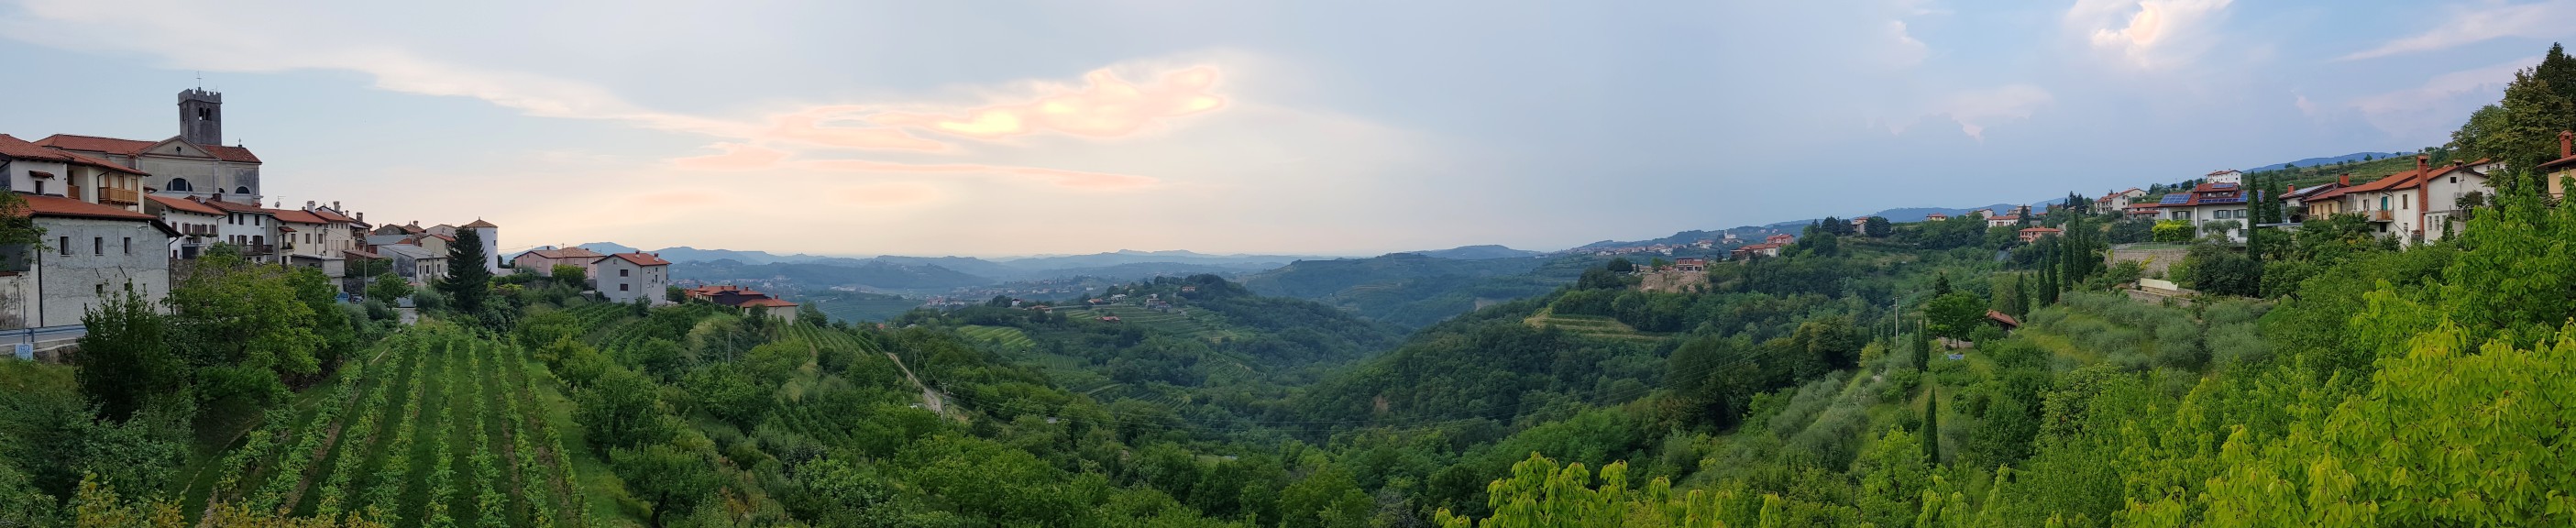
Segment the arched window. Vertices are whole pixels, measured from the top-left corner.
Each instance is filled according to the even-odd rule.
[[[250,195],[251,193],[246,186],[238,186],[235,191],[236,194],[245,195]]]
[[[166,185],[168,191],[186,192],[193,190],[191,184],[183,178],[172,178]]]

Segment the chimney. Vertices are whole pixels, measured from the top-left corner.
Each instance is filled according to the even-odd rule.
[[[2349,181],[2350,177],[2349,173],[2344,173],[2339,176],[2338,181],[2338,186],[2350,186]]]
[[[331,208],[335,211],[341,211],[341,202],[337,201],[333,201],[331,204]]]
[[[355,219],[359,221],[360,223],[364,223],[364,212],[356,212],[355,215]]]
[[[2416,158],[2418,173],[2429,168],[2429,155],[2419,154]]]
[[[304,210],[313,210],[316,206],[316,201],[308,200],[304,206]]]
[[[2558,137],[2559,141],[2560,151],[2561,158],[2576,156],[2576,143],[2571,143],[2571,141],[2576,141],[2576,131],[2562,130]]]

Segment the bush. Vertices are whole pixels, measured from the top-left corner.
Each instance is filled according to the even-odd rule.
[[[2174,220],[2156,222],[2152,229],[2153,240],[2158,242],[2181,243],[2189,242],[2196,237],[2196,229],[2188,221]]]

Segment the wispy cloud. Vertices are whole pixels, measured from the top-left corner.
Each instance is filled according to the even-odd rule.
[[[2065,24],[2083,37],[2095,49],[2121,57],[2131,65],[2145,69],[2163,69],[2186,65],[2213,45],[2217,37],[2212,27],[2223,18],[2231,0],[2078,0],[2064,17]]]
[[[2027,119],[2038,109],[2054,102],[2054,96],[2045,89],[2026,84],[2012,84],[1998,87],[1960,92],[1949,97],[1935,113],[1958,123],[1962,133],[1983,142],[1985,127],[2001,121]]]
[[[2394,136],[2415,140],[2438,141],[2475,108],[2496,101],[2516,71],[2537,61],[2525,58],[2489,66],[2440,74],[2429,78],[2419,86],[2354,98],[2348,105],[2374,127]]]
[[[1029,81],[1027,89],[987,105],[956,108],[905,101],[812,105],[751,120],[654,110],[629,101],[611,89],[569,78],[474,66],[430,58],[393,44],[340,35],[352,41],[318,45],[307,35],[292,38],[223,24],[223,7],[199,3],[113,2],[34,0],[25,9],[35,20],[0,21],[0,33],[42,43],[146,53],[173,63],[221,71],[263,72],[308,69],[355,71],[372,77],[376,87],[396,92],[474,98],[537,117],[617,121],[642,128],[709,135],[729,140],[714,145],[722,154],[674,159],[674,167],[691,170],[745,170],[787,164],[796,147],[950,153],[963,151],[959,145],[914,134],[921,133],[988,141],[1043,132],[1093,138],[1116,138],[1144,132],[1178,117],[1218,111],[1227,100],[1213,91],[1222,76],[1216,66],[1200,65],[1152,73],[1153,83],[1133,84],[1106,68],[1087,73],[1083,85]],[[962,163],[919,164],[866,160],[813,160],[796,162],[807,169],[865,173],[987,173],[1081,189],[1132,189],[1153,184],[1152,177],[994,164]]]
[[[2372,48],[2343,56],[2340,60],[2356,60],[2443,49],[2497,38],[2516,37],[2546,38],[2576,35],[2576,0],[2553,0],[2526,4],[2484,4],[2454,8],[2449,18],[2422,33],[2396,39]]]
[[[1084,88],[1045,83],[1033,90],[1041,95],[1032,100],[997,104],[953,112],[887,113],[874,116],[874,122],[984,140],[1046,132],[1098,138],[1129,136],[1172,118],[1222,109],[1227,101],[1211,91],[1221,76],[1213,66],[1196,66],[1163,73],[1155,83],[1143,85],[1132,83],[1105,69],[1086,73]]]

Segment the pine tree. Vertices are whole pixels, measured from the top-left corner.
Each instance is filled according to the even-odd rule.
[[[1936,276],[1936,281],[1934,287],[1934,297],[1949,295],[1952,291],[1952,287],[1944,272]]]
[[[455,241],[450,244],[447,275],[437,286],[448,297],[451,304],[458,313],[473,315],[482,313],[489,290],[489,284],[492,274],[484,264],[488,260],[483,251],[479,233],[472,229],[461,229],[456,232]]]

